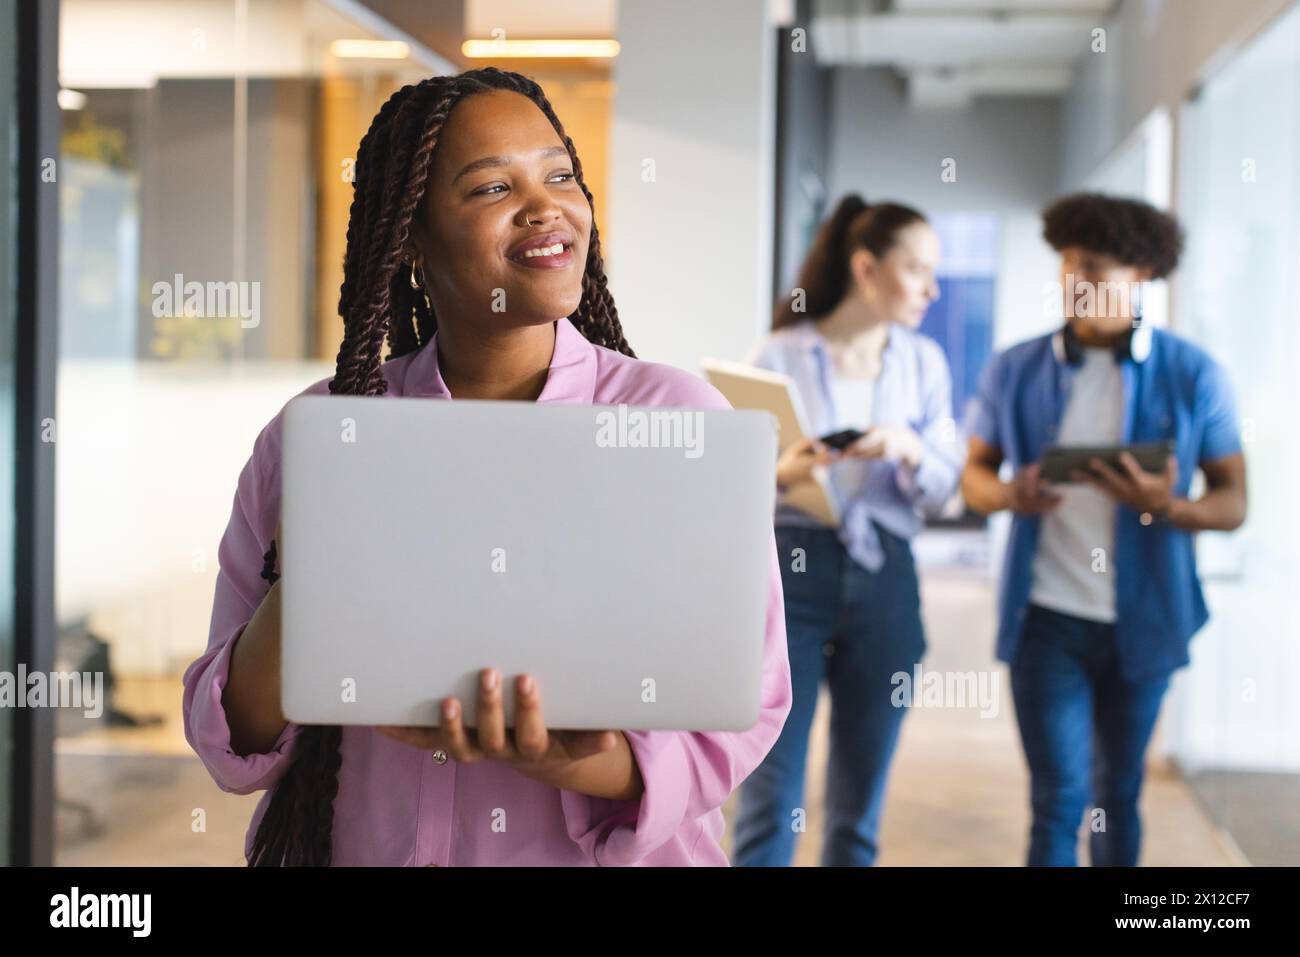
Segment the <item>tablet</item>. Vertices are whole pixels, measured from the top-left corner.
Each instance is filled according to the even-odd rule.
[[[802,438],[814,436],[796,386],[792,378],[786,375],[736,362],[701,357],[700,364],[709,382],[725,396],[734,408],[768,411],[777,418],[779,432],[778,445],[779,451]],[[814,467],[811,479],[790,488],[781,498],[782,504],[796,508],[825,526],[833,528],[840,524],[839,509],[831,492],[828,466],[820,465]]]
[[[1174,440],[1121,446],[1088,447],[1076,446],[1053,446],[1048,448],[1041,459],[1040,476],[1049,481],[1061,483],[1073,483],[1072,473],[1076,471],[1090,472],[1089,462],[1096,457],[1123,475],[1124,470],[1119,460],[1120,453],[1126,451],[1132,455],[1144,471],[1160,474],[1165,471],[1168,458],[1175,450]]]
[[[758,720],[773,551],[775,424],[766,412],[316,395],[295,397],[284,412],[282,483],[282,708],[298,724],[438,725],[441,699],[459,697],[467,726],[475,726],[478,673],[491,665],[509,682],[525,672],[537,680],[548,728],[569,729],[741,731]],[[514,726],[514,699],[505,698],[505,723]]]

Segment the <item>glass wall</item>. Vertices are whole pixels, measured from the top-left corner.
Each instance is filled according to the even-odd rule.
[[[15,446],[16,246],[15,242],[17,174],[16,164],[7,161],[0,191],[0,673],[15,672],[14,594],[15,582]],[[16,150],[13,138],[17,127],[16,40],[16,6],[13,0],[0,0],[0,156],[14,157]],[[14,732],[12,708],[0,707],[0,862],[8,862],[11,852]]]
[[[1294,363],[1300,352],[1300,310],[1295,289],[1300,260],[1300,8],[1293,8],[1211,79],[1184,111],[1182,196],[1190,240],[1176,301],[1178,329],[1198,341],[1226,367],[1236,389],[1249,471],[1250,519],[1235,536],[1203,535],[1198,544],[1213,618],[1193,647],[1193,665],[1175,686],[1171,745],[1213,814],[1257,865],[1300,863],[1300,618],[1295,592],[1295,569],[1300,566],[1300,507],[1295,490],[1300,461],[1294,426],[1300,391]]]
[[[942,256],[937,275],[941,297],[928,309],[920,329],[943,346],[952,373],[954,410],[960,413],[976,390],[979,373],[991,354],[1001,239],[1000,219],[996,213],[981,212],[933,213],[931,222],[940,237]]]
[[[68,670],[91,660],[111,677],[110,706],[98,721],[60,712],[55,746],[58,793],[55,860],[60,864],[238,864],[256,796],[227,795],[216,788],[182,736],[180,675],[206,647],[217,567],[216,549],[230,516],[236,482],[259,430],[298,391],[332,374],[343,327],[337,312],[356,147],[381,105],[398,87],[456,67],[358,4],[297,0],[62,0],[60,23],[62,137],[56,568],[60,659]],[[530,61],[520,65],[542,83],[579,149],[602,218],[611,82],[604,72]],[[336,55],[336,40],[379,40],[406,45],[401,57]],[[192,828],[195,808],[205,810],[206,831]],[[190,300],[190,283],[201,285],[202,300]]]
[[[228,795],[217,790],[183,738],[179,676],[206,646],[220,538],[229,519],[236,481],[258,432],[293,394],[331,374],[342,327],[336,312],[356,147],[378,108],[396,88],[442,70],[415,48],[401,59],[334,57],[333,41],[387,39],[374,22],[360,23],[317,1],[205,0],[198,2],[64,0],[60,17],[61,147],[56,576],[60,666],[106,671],[110,700],[100,719],[62,710],[57,714],[55,860],[58,864],[238,864],[255,796]],[[205,810],[204,830],[194,830],[194,809]]]

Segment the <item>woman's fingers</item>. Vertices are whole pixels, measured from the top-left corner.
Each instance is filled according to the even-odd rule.
[[[559,746],[569,760],[577,760],[607,751],[617,746],[617,731],[549,731],[546,727],[540,690],[532,676],[522,674],[513,684],[515,699],[515,720],[513,734],[504,726],[504,689],[500,674],[493,669],[485,669],[480,675],[477,704],[476,733],[465,728],[463,711],[457,698],[449,697],[441,703],[441,727],[376,726],[376,730],[388,737],[427,751],[443,749],[459,763],[468,763],[486,758],[516,762],[537,763],[545,760],[555,746]]]
[[[516,703],[515,720],[515,744],[519,757],[526,761],[538,761],[544,757],[549,747],[549,735],[543,718],[541,697],[535,681],[529,675],[522,675],[515,682]]]
[[[477,715],[477,740],[478,746],[486,756],[499,759],[509,756],[511,749],[506,735],[500,674],[491,668],[485,668],[480,674]]]
[[[853,457],[864,459],[874,459],[883,457],[886,447],[886,436],[877,429],[871,429],[848,448],[847,453]]]
[[[483,757],[482,752],[470,741],[464,728],[462,711],[458,699],[452,697],[444,700],[442,707],[442,738],[445,750],[458,762],[467,763],[478,760]]]
[[[845,454],[840,450],[818,443],[813,450],[813,463],[820,465],[827,465],[832,463]]]
[[[815,437],[804,437],[799,439],[794,443],[796,454],[803,455],[814,453],[818,451],[821,444]]]

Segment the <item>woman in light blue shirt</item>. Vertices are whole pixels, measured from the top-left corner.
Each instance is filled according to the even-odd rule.
[[[736,865],[783,866],[791,863],[797,833],[806,830],[803,791],[808,738],[822,679],[828,682],[832,706],[822,865],[874,864],[887,771],[910,695],[904,693],[925,648],[917,578],[909,541],[922,527],[921,510],[945,504],[958,486],[962,456],[952,412],[950,369],[939,345],[914,330],[939,294],[935,276],[939,253],[938,236],[918,211],[893,203],[870,205],[850,194],[821,228],[794,290],[776,309],[772,334],[755,350],[751,363],[793,378],[814,436],[852,429],[865,433],[840,453],[812,438],[788,447],[778,463],[777,541],[782,570],[794,704],[776,746],[742,788],[735,837]],[[822,473],[841,520],[833,528],[792,504],[787,494]]]

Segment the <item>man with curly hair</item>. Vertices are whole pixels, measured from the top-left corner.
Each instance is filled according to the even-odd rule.
[[[1079,823],[1089,805],[1091,864],[1136,866],[1142,833],[1138,805],[1146,749],[1172,672],[1188,663],[1188,643],[1209,617],[1196,570],[1192,535],[1201,529],[1233,530],[1245,520],[1246,472],[1230,383],[1221,367],[1202,350],[1176,335],[1142,324],[1140,291],[1145,283],[1165,278],[1177,265],[1183,246],[1182,229],[1173,217],[1145,203],[1095,194],[1078,194],[1059,199],[1044,212],[1044,237],[1060,255],[1065,326],[1060,330],[1013,346],[990,361],[968,411],[969,452],[961,483],[968,505],[985,515],[1007,509],[1014,515],[1000,587],[997,657],[1009,664],[1017,719],[1031,778],[1030,865],[1075,865]],[[1146,472],[1125,452],[1117,469],[1096,458],[1069,483],[1049,483],[1040,476],[1039,460],[1048,446],[1116,446],[1169,440],[1175,445],[1162,473]],[[1192,474],[1201,469],[1205,490],[1195,501],[1188,496]],[[1006,462],[1010,479],[998,476]]]

